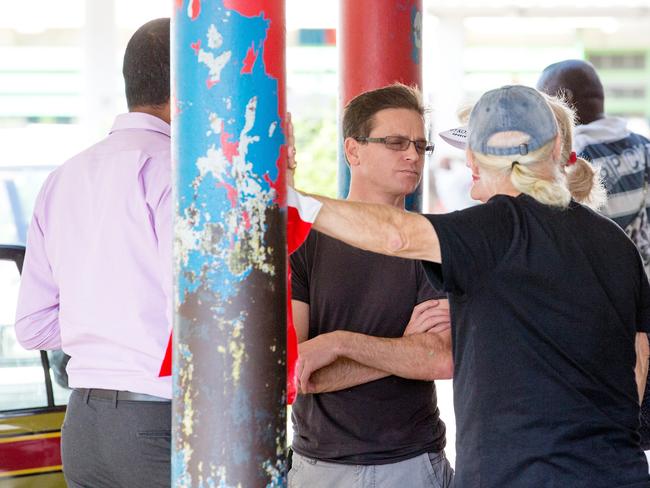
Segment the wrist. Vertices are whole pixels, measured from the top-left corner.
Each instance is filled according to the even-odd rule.
[[[347,336],[351,334],[348,331],[338,330],[331,333],[333,341],[332,342],[332,350],[338,358],[339,357],[346,356],[346,344],[348,343]]]

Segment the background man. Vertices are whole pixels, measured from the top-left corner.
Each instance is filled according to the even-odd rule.
[[[299,341],[299,357],[302,364],[336,351],[339,358],[307,379],[298,377],[301,394],[293,406],[294,458],[288,481],[292,487],[371,486],[385,487],[406,486],[450,486],[452,471],[444,455],[445,427],[439,418],[433,379],[451,377],[453,368],[447,302],[431,299],[440,295],[431,288],[419,263],[362,251],[313,231],[306,242],[291,258],[294,321]],[[430,148],[425,138],[424,111],[419,93],[403,85],[397,84],[362,94],[349,103],[344,112],[343,127],[345,151],[352,175],[348,200],[386,204],[403,209],[405,196],[415,190],[421,179],[425,154]]]
[[[641,209],[646,207],[644,188],[650,163],[650,140],[627,129],[627,121],[621,118],[606,116],[604,112],[604,92],[602,84],[594,68],[590,63],[580,60],[567,60],[550,65],[545,68],[537,84],[538,89],[552,96],[563,95],[576,111],[578,122],[574,135],[574,149],[578,154],[601,168],[601,172],[608,194],[608,200],[602,212],[612,219],[624,229],[635,219]]]
[[[170,485],[171,379],[157,377],[170,330],[171,252],[170,73],[170,19],[157,19],[142,26],[129,41],[124,58],[123,70],[129,113],[117,117],[108,137],[66,162],[49,176],[38,196],[29,232],[16,320],[16,336],[27,349],[62,349],[71,356],[67,370],[72,391],[62,433],[62,455],[65,478],[69,487],[153,487]]]

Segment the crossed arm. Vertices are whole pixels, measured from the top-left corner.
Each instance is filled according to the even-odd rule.
[[[416,306],[403,336],[399,338],[378,337],[342,330],[319,335],[307,341],[309,305],[293,300],[294,320],[300,344],[297,370],[298,388],[301,393],[322,393],[340,390],[392,375],[410,379],[427,380],[450,378],[453,373],[453,365],[448,305],[446,300],[429,300]]]

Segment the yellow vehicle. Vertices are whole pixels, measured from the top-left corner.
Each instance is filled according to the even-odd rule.
[[[0,246],[0,488],[57,488],[66,486],[62,473],[60,449],[61,429],[69,393],[65,371],[65,356],[60,352],[26,351],[17,343],[13,326],[16,300],[24,253],[24,246]]]

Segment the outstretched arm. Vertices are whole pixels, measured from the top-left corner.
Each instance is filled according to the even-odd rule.
[[[324,203],[314,223],[313,228],[325,234],[359,248],[391,256],[436,262],[441,262],[440,242],[433,226],[421,215],[404,211],[385,205],[337,200],[315,195],[310,196]]]

